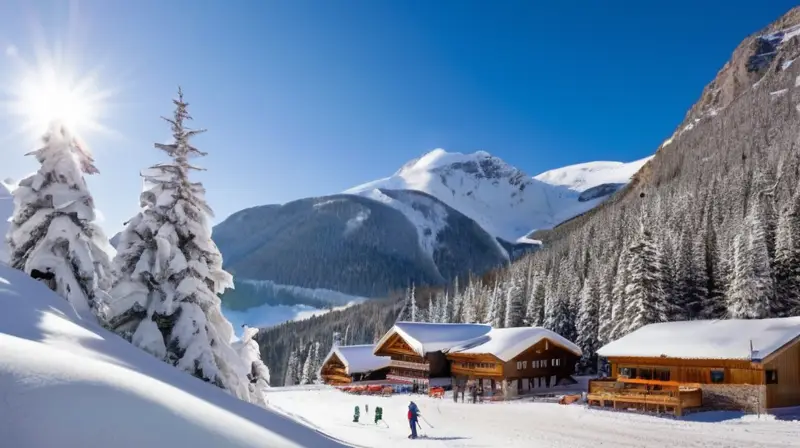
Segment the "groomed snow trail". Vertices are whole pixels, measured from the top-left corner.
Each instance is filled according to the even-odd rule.
[[[420,396],[397,395],[390,398],[348,395],[329,388],[274,388],[267,397],[274,409],[341,440],[363,447],[409,446],[422,447],[561,447],[568,448],[604,446],[625,447],[794,447],[800,438],[800,422],[776,421],[771,417],[748,416],[710,423],[590,409],[577,405],[564,406],[547,403],[456,404],[447,399],[441,400]],[[433,427],[420,420],[425,438],[412,441],[406,438],[410,432],[406,418],[408,400],[414,400],[420,407],[421,413]],[[375,406],[383,406],[383,416],[389,426],[376,426],[373,422]],[[360,423],[352,423],[355,405],[360,406]],[[369,413],[365,412],[364,405],[369,405]]]

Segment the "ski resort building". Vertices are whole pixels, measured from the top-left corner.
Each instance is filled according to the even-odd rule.
[[[478,337],[488,334],[492,328],[482,324],[457,324],[406,322],[398,322],[375,344],[374,355],[391,357],[387,379],[400,382],[428,386],[449,385],[451,379],[450,366],[445,354],[453,348]]]
[[[497,391],[506,398],[555,387],[562,380],[570,380],[582,352],[578,346],[554,332],[540,327],[520,327],[514,328],[493,329],[489,332],[452,349],[446,355],[450,363],[454,384],[480,384],[483,390]]]
[[[335,345],[323,361],[321,368],[321,377],[326,384],[335,385],[349,384],[353,382],[379,380],[386,379],[390,358],[373,355],[374,345],[339,346]]]
[[[590,384],[589,401],[619,401],[630,403],[629,398],[635,393],[644,393],[649,403],[656,403],[656,392],[661,393],[679,415],[685,407],[700,407],[710,409],[732,409],[757,411],[800,405],[800,317],[742,320],[705,320],[651,324],[610,343],[598,350],[598,355],[609,360],[611,381],[594,381]],[[667,390],[673,391],[668,398]]]

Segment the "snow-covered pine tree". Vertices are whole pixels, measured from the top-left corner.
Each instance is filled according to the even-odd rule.
[[[477,322],[479,314],[477,312],[477,304],[475,300],[475,289],[476,287],[471,276],[469,276],[468,284],[462,295],[462,305],[461,322],[468,323],[473,323]]]
[[[732,318],[753,319],[765,318],[777,315],[777,307],[774,302],[774,285],[768,252],[766,233],[759,208],[758,203],[754,201],[745,220],[743,232],[734,237],[734,259],[732,277],[728,291],[729,311]]]
[[[610,341],[618,339],[626,334],[627,323],[626,318],[628,314],[627,309],[629,304],[627,298],[627,292],[626,288],[630,277],[629,267],[630,259],[629,247],[626,241],[622,241],[622,247],[619,254],[617,262],[617,267],[612,288],[612,323],[611,330],[608,337]]]
[[[411,322],[417,322],[417,317],[418,311],[416,299],[415,294],[415,287],[412,283],[409,295],[410,307],[410,314]]]
[[[613,280],[612,275],[612,267],[607,264],[601,268],[601,272],[598,284],[598,344],[601,346],[611,342],[610,336],[614,325],[613,312],[613,308],[614,300],[612,292],[612,284]]]
[[[702,319],[724,319],[727,315],[727,304],[725,298],[725,293],[722,280],[723,274],[721,267],[717,234],[713,221],[714,205],[713,197],[709,197],[705,208],[706,212],[703,221],[703,227],[701,233],[701,239],[699,243],[698,253],[702,253],[703,260],[701,264],[705,268],[706,290],[707,294],[702,305]],[[713,185],[710,192],[714,192]]]
[[[523,272],[520,269],[512,270],[512,278],[510,279],[505,299],[506,301],[504,321],[505,328],[521,327],[524,323],[525,315],[524,279],[522,277]]]
[[[249,382],[248,386],[250,393],[249,395],[251,403],[261,406],[266,406],[266,400],[265,393],[268,388],[269,390],[270,374],[269,370],[262,360],[258,343],[254,339],[258,333],[258,329],[244,326],[242,339],[234,344],[234,348],[237,352],[244,366],[249,369],[247,375]]]
[[[322,363],[323,359],[320,352],[320,344],[318,341],[314,343],[314,366],[312,382],[315,384],[322,384],[323,380],[321,374]]]
[[[165,152],[171,160],[152,166],[144,173],[145,189],[140,197],[142,210],[128,222],[122,234],[114,267],[117,274],[111,292],[110,325],[134,344],[197,377],[210,382],[243,399],[249,394],[247,382],[241,371],[238,356],[229,343],[233,334],[232,326],[222,315],[219,294],[233,286],[231,275],[222,269],[222,257],[211,237],[211,229],[208,219],[213,212],[205,200],[205,190],[201,183],[189,180],[190,171],[200,169],[190,164],[190,159],[206,155],[190,144],[189,139],[204,131],[185,128],[185,121],[191,119],[182,92],[179,88],[173,118],[164,118],[171,126],[174,142],[169,144],[156,143],[155,147]]]
[[[582,361],[583,365],[588,366],[593,366],[592,361],[599,346],[599,326],[600,326],[598,305],[599,299],[599,292],[597,287],[595,278],[590,275],[586,280],[580,295],[580,313],[577,320],[577,332],[578,336],[576,342],[583,352]]]
[[[42,279],[51,289],[66,299],[82,317],[89,318],[95,316],[103,323],[106,318],[106,291],[111,285],[111,272],[109,256],[110,246],[107,238],[100,227],[94,223],[96,217],[93,198],[82,175],[98,173],[90,152],[62,125],[54,122],[43,137],[43,147],[27,155],[34,155],[41,165],[38,171],[22,180],[13,192],[15,208],[6,237],[10,251],[10,266]]]
[[[299,384],[303,385],[310,384],[313,378],[314,362],[314,345],[312,342],[308,347],[304,354],[304,361],[302,367],[302,372]]]
[[[798,185],[790,201],[781,211],[777,226],[776,237],[775,275],[778,306],[780,310],[780,316],[795,315],[800,315],[800,185]]]
[[[284,386],[291,386],[297,384],[298,368],[298,358],[296,350],[292,349],[288,358],[286,372],[284,378]]]
[[[627,324],[626,333],[632,332],[645,325],[666,321],[666,301],[662,287],[663,283],[661,261],[661,255],[658,251],[658,247],[650,231],[642,220],[634,244],[630,247],[629,280],[626,289],[627,313],[625,320]]]
[[[502,326],[504,315],[501,314],[500,305],[500,299],[499,278],[495,278],[495,282],[489,300],[489,306],[486,313],[485,320],[486,323],[495,327],[496,328],[501,328]]]

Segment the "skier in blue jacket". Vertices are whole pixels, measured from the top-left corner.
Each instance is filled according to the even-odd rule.
[[[417,431],[418,419],[419,411],[417,405],[412,401],[411,401],[408,408],[408,417],[411,430],[411,435],[408,437],[412,439],[417,439]]]

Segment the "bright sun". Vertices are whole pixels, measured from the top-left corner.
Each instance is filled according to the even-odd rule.
[[[100,118],[111,92],[99,88],[94,75],[75,77],[70,70],[56,65],[50,61],[33,66],[24,63],[21,59],[17,58],[21,68],[17,82],[12,84],[8,92],[9,100],[5,102],[6,110],[21,120],[20,132],[32,137],[40,137],[54,121],[61,123],[74,134],[83,136],[95,132],[111,131],[100,124]]]

